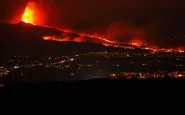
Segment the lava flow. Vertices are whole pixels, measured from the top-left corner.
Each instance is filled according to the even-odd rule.
[[[159,48],[156,46],[148,45],[144,42],[139,40],[132,40],[132,41],[127,43],[119,42],[112,41],[106,38],[107,37],[102,37],[90,35],[82,34],[78,34],[82,36],[80,37],[90,37],[94,39],[97,39],[102,41],[101,44],[105,46],[119,47],[120,48],[133,49],[140,48],[138,49],[148,50],[154,53],[161,52],[176,53],[185,53],[185,50],[182,48]],[[56,41],[60,42],[67,41],[72,41],[79,42],[81,41],[76,41],[76,39],[71,40],[67,38],[62,38],[59,36],[44,36],[43,39],[46,40]],[[129,45],[131,46],[128,46]]]

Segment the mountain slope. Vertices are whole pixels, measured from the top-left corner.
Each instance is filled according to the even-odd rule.
[[[22,22],[18,24],[4,24],[0,25],[0,48],[1,56],[0,58],[5,58],[10,56],[19,55],[24,56],[41,57],[52,56],[61,55],[72,54],[78,52],[100,51],[103,51],[107,49],[112,49],[112,47],[109,48],[102,45],[91,43],[86,43],[66,42],[47,41],[42,38],[42,36],[58,36],[62,34],[64,32],[51,28],[47,28],[45,27],[28,24]],[[76,34],[70,33],[70,35],[74,35]]]

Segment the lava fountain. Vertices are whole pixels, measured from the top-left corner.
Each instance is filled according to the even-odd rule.
[[[33,2],[29,2],[26,7],[23,15],[22,16],[22,21],[26,23],[34,24],[35,26],[36,22],[36,4]]]

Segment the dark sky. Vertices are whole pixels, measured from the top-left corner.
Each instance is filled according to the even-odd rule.
[[[38,2],[37,3],[42,13],[46,15],[43,21],[46,25],[50,25],[61,28],[68,28],[79,31],[90,33],[96,33],[110,37],[111,39],[115,39],[123,41],[130,39],[137,38],[145,39],[149,42],[154,43],[164,44],[165,41],[166,45],[169,41],[169,44],[173,43],[182,44],[185,38],[185,0],[34,0]],[[0,21],[15,21],[21,14],[28,0],[0,0]],[[176,35],[178,36],[174,39],[170,36],[173,36]]]

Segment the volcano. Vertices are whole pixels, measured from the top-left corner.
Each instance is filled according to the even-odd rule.
[[[0,37],[1,35],[0,44],[1,58],[6,58],[10,56],[27,56],[39,58],[40,57],[56,56],[67,55],[81,52],[102,51],[112,51],[116,50],[117,51],[134,50],[139,49],[145,51],[156,52],[160,51],[161,52],[177,52],[184,53],[184,49],[160,49],[152,47],[150,47],[146,44],[140,40],[136,40],[126,43],[118,42],[108,39],[108,38],[97,35],[92,35],[76,32],[70,31],[66,31],[54,28],[47,27],[43,25],[41,26],[38,22],[42,19],[38,13],[39,12],[39,8],[38,8],[36,3],[34,2],[28,2],[28,3],[22,16],[21,19],[20,23],[16,24],[1,24],[0,27]]]
[[[184,49],[179,48],[177,49],[160,49],[156,47],[150,46],[141,40],[139,39],[130,41],[130,42],[125,43],[117,41],[110,39],[105,36],[95,35],[86,34],[72,31],[67,31],[59,29],[53,28],[51,28],[40,23],[41,21],[43,24],[43,18],[41,13],[42,11],[38,6],[36,2],[32,1],[28,2],[22,15],[20,23],[16,24],[1,24],[0,27],[0,33],[1,39],[0,39],[1,56],[12,55],[29,55],[33,56],[38,54],[42,56],[47,55],[59,55],[68,53],[88,51],[101,51],[103,48],[104,50],[111,49],[128,50],[132,49],[136,49],[147,50],[153,52],[177,52],[184,53]]]

